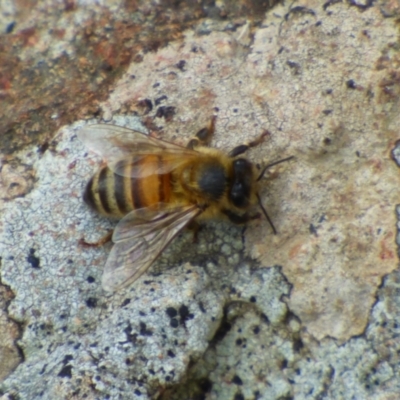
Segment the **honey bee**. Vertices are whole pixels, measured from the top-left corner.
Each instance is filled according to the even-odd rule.
[[[102,285],[105,290],[112,291],[131,284],[144,273],[179,232],[190,223],[195,225],[198,221],[214,218],[225,218],[236,224],[242,224],[260,216],[260,214],[250,215],[249,210],[257,201],[275,233],[273,224],[261,203],[257,190],[258,182],[269,167],[293,158],[289,157],[267,165],[258,175],[254,165],[246,159],[238,156],[263,141],[268,132],[264,132],[255,141],[237,146],[227,154],[208,145],[214,132],[215,116],[208,127],[199,131],[186,147],[155,138],[137,131],[118,126],[101,124],[85,126],[78,133],[79,139],[86,144],[88,148],[103,156],[107,161],[107,165],[99,169],[93,176],[88,183],[83,196],[84,201],[96,211],[106,216],[120,219],[112,235],[113,247],[107,260],[102,278]]]

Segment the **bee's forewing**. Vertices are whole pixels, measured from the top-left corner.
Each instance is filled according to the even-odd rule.
[[[140,132],[125,128],[113,125],[99,124],[88,125],[80,129],[77,134],[78,138],[92,151],[100,155],[108,160],[115,160],[123,158],[129,154],[131,146],[133,145],[138,137],[142,137],[146,138],[146,135]]]
[[[169,172],[186,162],[189,157],[193,157],[197,155],[196,151],[168,142],[151,137],[141,132],[114,125],[99,124],[85,126],[77,132],[78,138],[92,151],[102,156],[107,160],[109,168],[118,175],[137,178],[144,177],[156,174],[164,174]]]
[[[150,266],[155,261],[162,251],[181,230],[194,218],[202,211],[196,206],[193,205],[185,207],[181,206],[168,210],[161,210],[141,209],[132,211],[120,221],[115,229],[113,236],[114,245],[107,260],[102,278],[102,285],[105,290],[110,291],[114,291],[122,287],[129,285],[139,278]]]
[[[133,154],[159,154],[160,152],[177,153],[185,153],[189,154],[197,153],[193,150],[190,150],[176,144],[161,140],[150,136],[141,132],[127,128],[114,125],[102,124],[86,125],[78,131],[77,136],[89,149],[106,158],[108,161],[115,162]]]
[[[152,175],[159,175],[166,174],[178,168],[188,162],[193,156],[193,154],[187,155],[183,153],[172,154],[165,152],[156,157],[152,154],[139,154],[141,155],[131,153],[128,158],[112,163],[109,163],[108,166],[113,172],[119,175],[131,178],[143,178]]]

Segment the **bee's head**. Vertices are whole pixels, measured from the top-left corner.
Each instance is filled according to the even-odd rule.
[[[239,208],[245,208],[249,206],[251,202],[252,192],[253,187],[254,183],[253,168],[252,164],[247,160],[243,158],[240,158],[233,161],[233,176],[232,181],[229,192],[229,197],[233,204],[235,206]]]
[[[251,162],[243,158],[234,159],[232,166],[233,169],[232,178],[229,190],[229,198],[235,207],[244,209],[250,206],[253,202],[253,199],[257,201],[264,215],[268,221],[274,233],[276,233],[276,230],[271,220],[262,204],[259,194],[256,191],[257,182],[261,180],[267,169],[273,166],[289,160],[293,158],[293,156],[280,160],[265,166],[257,177],[254,174],[254,168]]]

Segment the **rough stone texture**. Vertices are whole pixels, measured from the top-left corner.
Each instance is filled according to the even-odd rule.
[[[376,291],[383,277],[397,267],[396,228],[393,222],[394,206],[399,198],[398,185],[393,185],[398,179],[398,167],[391,161],[390,150],[399,135],[398,94],[398,53],[393,50],[397,41],[397,27],[382,18],[379,7],[372,7],[363,11],[343,4],[335,4],[324,9],[311,7],[314,13],[306,12],[292,13],[283,21],[272,13],[267,19],[265,31],[261,28],[255,36],[253,52],[249,57],[249,69],[259,80],[268,79],[266,86],[254,91],[267,106],[270,123],[279,127],[291,153],[299,158],[294,172],[290,173],[280,200],[270,206],[273,214],[278,215],[280,235],[272,239],[274,251],[270,251],[259,238],[266,234],[268,227],[252,230],[249,236],[249,251],[265,265],[273,263],[283,266],[283,273],[293,285],[289,305],[316,338],[321,339],[329,335],[343,341],[362,333],[366,326],[371,305],[375,302]],[[268,47],[269,63],[262,63],[262,49]],[[272,38],[266,47],[266,37]]]
[[[62,1],[48,0],[2,0],[0,4],[0,58],[1,62],[0,93],[2,104],[0,111],[0,131],[2,135],[2,151],[9,155],[29,144],[42,143],[51,139],[57,129],[64,125],[95,114],[100,116],[99,102],[108,98],[109,93],[131,62],[140,64],[145,54],[166,46],[172,40],[182,40],[187,29],[194,25],[202,23],[203,17],[214,24],[224,20],[223,26],[229,31],[235,30],[248,18],[254,22],[261,21],[266,11],[276,0],[259,2],[255,1],[223,2],[216,6],[206,0],[200,1],[179,2],[167,0],[157,1],[142,0],[125,2],[120,0],[66,0]],[[205,34],[211,30],[207,22],[201,30]]]
[[[293,154],[297,160],[272,169],[260,186],[263,202],[280,233],[274,236],[265,220],[254,221],[245,229],[221,222],[209,223],[200,233],[197,245],[185,231],[150,270],[131,287],[109,296],[100,288],[100,276],[109,248],[87,249],[78,245],[79,238],[96,241],[115,223],[92,214],[80,201],[85,183],[101,161],[76,140],[76,130],[86,122],[80,121],[59,130],[53,140],[30,146],[29,131],[5,143],[2,149],[0,235],[1,283],[5,285],[0,327],[8,343],[0,349],[1,377],[9,375],[0,386],[0,394],[25,399],[83,398],[244,399],[396,399],[400,390],[398,347],[398,255],[396,240],[400,242],[396,220],[398,216],[400,149],[392,150],[399,137],[399,101],[398,4],[394,2],[322,2],[307,0],[276,6],[255,23],[236,16],[221,1],[196,18],[206,17],[189,29],[183,16],[162,42],[143,52],[147,37],[133,50],[131,39],[123,41],[125,55],[110,69],[123,24],[103,36],[93,35],[104,28],[110,11],[115,21],[123,17],[118,2],[96,6],[92,13],[81,3],[65,2],[68,16],[55,8],[48,14],[51,21],[76,21],[57,39],[46,40],[44,27],[33,32],[25,31],[45,10],[39,6],[16,31],[12,41],[15,46],[25,37],[23,59],[27,62],[37,54],[57,58],[63,48],[71,61],[79,60],[79,69],[88,64],[87,77],[91,76],[98,62],[107,64],[94,78],[72,86],[62,80],[66,107],[50,114],[51,106],[59,107],[61,93],[43,90],[8,109],[2,132],[10,133],[13,109],[20,125],[36,123],[35,133],[45,122],[32,119],[35,100],[41,100],[38,115],[52,117],[52,126],[62,126],[68,109],[69,121],[92,115],[107,121],[140,129],[139,120],[155,135],[183,144],[214,115],[218,115],[215,146],[226,150],[269,129],[269,140],[249,153],[249,158],[260,166]],[[76,29],[81,46],[91,36],[96,52],[77,50],[72,40]],[[135,23],[127,29],[125,38],[148,20],[138,18],[145,7],[142,3],[135,11]],[[1,94],[10,102],[9,75],[0,78]],[[91,95],[82,99],[80,92],[90,87]],[[43,74],[44,89],[53,80]],[[137,113],[140,118],[115,115]],[[5,30],[10,24],[2,14]],[[6,156],[14,147],[22,150]],[[73,63],[62,64],[67,72]],[[221,18],[224,8],[229,18]],[[23,354],[23,362],[13,371]],[[70,103],[76,95],[77,105]]]
[[[199,38],[188,32],[185,43],[172,44],[167,48],[144,58],[147,68],[131,67],[102,107],[106,119],[128,101],[169,97],[163,101],[175,106],[176,119],[171,125],[178,132],[196,130],[199,108],[211,115],[218,105],[218,126],[223,127],[224,135],[216,145],[228,148],[232,132],[256,132],[267,126],[273,133],[265,151],[264,162],[291,154],[297,155],[297,164],[285,177],[285,182],[271,185],[269,190],[277,200],[269,201],[268,208],[274,220],[279,220],[279,236],[271,238],[274,251],[265,242],[270,229],[266,223],[255,227],[248,236],[249,253],[266,265],[282,265],[286,276],[294,286],[290,301],[291,307],[318,339],[329,335],[344,341],[364,331],[377,288],[383,276],[396,268],[395,229],[393,222],[393,208],[400,194],[393,186],[399,171],[390,158],[390,147],[398,137],[396,66],[397,54],[391,52],[397,37],[397,28],[390,24],[383,25],[379,8],[371,8],[361,13],[359,9],[337,4],[324,9],[311,7],[291,14],[283,7],[275,7],[255,34],[251,50],[237,42],[224,32],[214,32]],[[183,60],[186,67],[179,71],[177,64]],[[238,35],[246,38],[246,25]],[[132,74],[137,78],[131,83]]]
[[[20,331],[17,324],[9,319],[6,311],[8,304],[13,297],[12,292],[3,286],[0,286],[0,335],[1,339],[0,352],[0,381],[2,381],[9,375],[11,371],[15,369],[21,361],[21,358],[18,349],[15,345],[15,341],[20,337]]]

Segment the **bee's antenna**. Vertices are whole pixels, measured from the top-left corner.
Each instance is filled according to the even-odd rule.
[[[284,162],[288,161],[294,158],[294,156],[290,156],[290,157],[285,158],[272,163],[265,166],[258,177],[256,181],[259,181],[264,175],[267,169],[268,169],[271,167],[281,163]],[[261,203],[260,204],[261,206]]]
[[[272,229],[274,234],[277,234],[276,228],[274,226],[271,219],[267,213],[263,205],[262,204],[260,197],[258,193],[256,193],[256,194],[258,201],[260,207],[263,213],[270,225]]]

